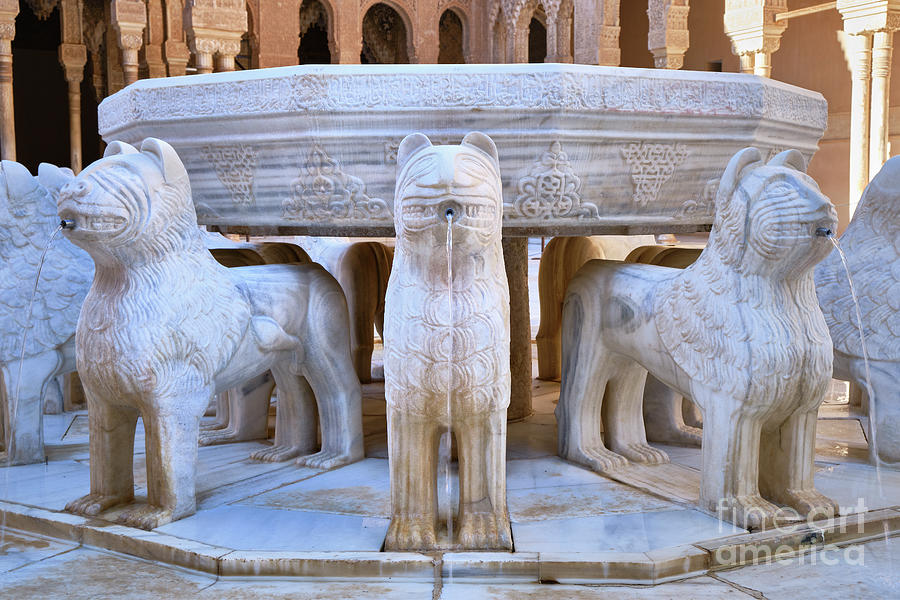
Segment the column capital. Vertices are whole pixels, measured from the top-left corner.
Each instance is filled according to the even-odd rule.
[[[683,65],[683,57],[689,46],[688,16],[689,12],[688,0],[650,0],[647,11],[649,24],[648,41],[648,48],[653,55],[656,68],[680,69]]]
[[[143,44],[143,33],[147,23],[145,3],[140,0],[111,0],[111,20],[118,33],[118,43],[123,50],[139,50]]]
[[[195,0],[186,6],[184,23],[190,42],[190,47],[195,54],[203,53],[210,54],[218,52],[227,55],[233,56],[239,53],[241,38],[248,28],[248,20],[246,4],[241,0]]]
[[[773,53],[779,49],[781,37],[787,26],[787,22],[775,22],[775,14],[787,11],[787,0],[726,0],[723,20],[726,34],[731,39],[733,54],[740,56]]]
[[[15,20],[19,10],[19,4],[17,0],[0,0],[0,39],[10,42],[15,36]]]
[[[84,67],[87,61],[87,51],[86,46],[82,44],[62,43],[59,47],[58,52],[59,60],[64,69],[66,80],[71,83],[79,83],[83,77]]]
[[[844,31],[849,34],[857,35],[882,31],[888,31],[892,32],[900,29],[900,0],[837,0],[837,9],[844,20]]]

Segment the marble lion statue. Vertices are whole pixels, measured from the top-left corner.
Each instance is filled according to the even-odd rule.
[[[817,303],[812,268],[830,252],[831,245],[823,233],[836,227],[836,210],[805,171],[804,159],[797,151],[784,151],[765,164],[758,149],[747,148],[734,155],[722,176],[715,201],[716,214],[709,242],[695,263],[683,270],[642,264],[624,264],[598,260],[587,263],[569,284],[563,317],[563,371],[557,414],[560,456],[605,474],[632,462],[655,464],[669,460],[665,454],[647,444],[640,400],[647,371],[700,406],[703,424],[700,507],[717,512],[722,518],[755,530],[774,524],[779,503],[822,518],[836,514],[836,505],[816,490],[813,483],[816,417],[832,373],[832,351],[827,326]]]
[[[20,163],[3,160],[0,169],[0,373],[2,405],[0,416],[4,457],[0,457],[0,464],[20,465],[44,461],[42,417],[44,392],[54,376],[75,371],[75,331],[79,312],[93,275],[93,264],[88,254],[57,235],[46,253],[29,318],[28,312],[42,255],[60,221],[56,213],[55,193],[73,176],[72,171],[47,164],[40,165],[37,179]],[[22,364],[23,336],[27,336]]]
[[[83,307],[76,332],[77,361],[90,413],[91,493],[66,505],[68,511],[91,516],[115,505],[129,504],[116,518],[125,525],[151,529],[194,513],[199,422],[213,395],[271,369],[279,391],[279,410],[292,414],[292,446],[305,455],[297,462],[315,468],[331,468],[363,458],[360,386],[350,361],[347,307],[339,285],[324,269],[315,265],[265,265],[229,269],[217,263],[205,246],[205,236],[197,226],[186,169],[171,145],[148,137],[139,150],[125,143],[110,143],[105,154],[61,190],[58,203],[59,216],[75,223],[65,235],[92,256],[97,270]],[[133,439],[138,415],[145,424],[148,503],[134,502]],[[316,453],[316,404],[321,424],[322,449]]]
[[[384,359],[389,448],[392,516],[384,547],[394,550],[425,550],[437,548],[437,454],[441,435],[452,429],[458,443],[460,487],[458,537],[449,541],[451,547],[470,549],[512,549],[512,538],[506,500],[505,462],[506,412],[510,399],[509,322],[509,294],[501,246],[502,203],[497,149],[489,136],[476,132],[468,134],[459,146],[434,146],[423,134],[408,135],[399,146],[395,207],[396,247],[385,300]],[[452,220],[452,278],[448,278],[447,219]],[[452,305],[448,302],[449,282],[452,286]]]
[[[872,397],[869,397],[870,459],[873,463],[900,467],[900,347],[900,189],[900,157],[888,160],[865,190],[850,223],[840,239],[858,298],[869,363]],[[847,276],[836,248],[816,269],[815,274],[818,295],[831,335],[834,351],[834,377],[850,381],[866,390],[866,369],[856,315]]]

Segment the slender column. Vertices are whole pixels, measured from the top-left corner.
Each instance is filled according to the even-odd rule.
[[[4,23],[0,32],[0,79],[0,157],[5,160],[16,160],[16,151],[14,117],[13,84],[11,42],[14,35],[14,23],[9,24]],[[7,38],[6,34],[9,30],[13,31]]]
[[[891,70],[893,30],[881,30],[874,33],[873,39],[872,60],[871,107],[870,136],[868,174],[870,180],[874,177],[889,157],[888,145],[889,129],[890,78]]]
[[[507,415],[509,420],[522,419],[532,414],[532,399],[531,394],[532,370],[531,330],[528,289],[528,238],[508,238],[504,237],[502,243],[505,267],[509,285],[510,297],[510,349],[511,397]]]
[[[758,76],[767,77],[767,78],[771,76],[771,54],[765,51],[761,51],[756,53],[754,60],[753,73]]]
[[[84,68],[87,61],[87,50],[83,44],[61,43],[59,49],[59,60],[64,69],[64,73],[68,84],[70,157],[70,166],[75,173],[80,172],[82,165],[81,99],[81,83],[83,78]]]
[[[234,71],[235,67],[235,57],[240,51],[240,39],[220,40],[218,47],[218,51],[216,55],[216,61],[215,68],[216,72]]]
[[[111,7],[111,20],[118,34],[117,39],[121,51],[124,82],[126,86],[138,80],[139,58],[139,52],[143,45],[143,33],[147,23],[146,8],[143,0],[112,0]]]
[[[547,52],[545,58],[545,62],[552,63],[559,62],[557,53],[558,49],[558,23],[556,15],[547,14],[546,27],[546,44]]]
[[[740,67],[741,73],[751,74],[754,73],[754,62],[755,54],[751,53],[746,53],[739,56],[740,62]]]
[[[868,161],[869,157],[869,131],[870,85],[872,46],[872,35],[867,33],[848,36],[854,45],[851,66],[851,99],[849,205],[851,218],[869,179]]]
[[[16,154],[14,116],[12,60],[11,43],[15,35],[15,20],[19,10],[19,4],[17,0],[0,0],[0,158],[7,160],[15,160]]]
[[[213,72],[213,60],[216,49],[214,40],[200,39],[194,38],[191,44],[195,59],[195,65],[197,74],[205,74]]]
[[[571,39],[572,25],[572,16],[559,16],[557,23],[557,60],[561,63],[573,63],[573,55]]]

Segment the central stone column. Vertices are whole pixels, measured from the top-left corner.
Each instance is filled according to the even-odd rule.
[[[509,286],[510,302],[510,342],[511,398],[507,413],[508,420],[520,420],[532,414],[532,399],[531,394],[532,370],[531,329],[528,290],[528,238],[509,238],[505,237],[502,241],[505,268]]]

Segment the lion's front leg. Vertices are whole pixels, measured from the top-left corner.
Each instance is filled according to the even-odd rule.
[[[760,465],[760,488],[766,498],[793,507],[803,518],[832,518],[838,514],[837,504],[816,490],[814,482],[815,436],[818,407],[812,410],[804,407],[795,411],[784,423],[762,433]]]
[[[512,550],[512,537],[506,498],[505,454],[506,438],[506,410],[487,414],[481,414],[462,420],[455,429],[459,445],[460,501],[460,518],[459,545],[463,550],[494,549]]]
[[[196,510],[196,474],[198,454],[199,422],[212,393],[205,388],[190,393],[145,399],[142,416],[144,420],[147,473],[148,503],[135,506],[119,515],[117,520],[124,525],[150,530],[165,524],[192,515]]]
[[[694,396],[703,408],[702,472],[701,477],[700,506],[715,512],[719,518],[751,530],[765,529],[774,525],[780,509],[760,496],[758,483],[761,424],[760,418],[743,410],[735,398],[695,386]]]
[[[388,407],[388,432],[392,518],[385,540],[385,550],[437,550],[438,546],[436,531],[437,519],[436,479],[437,475],[437,452],[440,436],[444,428],[426,416],[411,415],[400,409]]]
[[[133,467],[133,457],[134,439],[138,413],[136,409],[125,406],[111,405],[100,399],[85,385],[85,394],[87,403],[89,420],[90,493],[67,504],[66,511],[86,516],[95,516],[109,508],[121,504],[132,502],[134,498]]]

